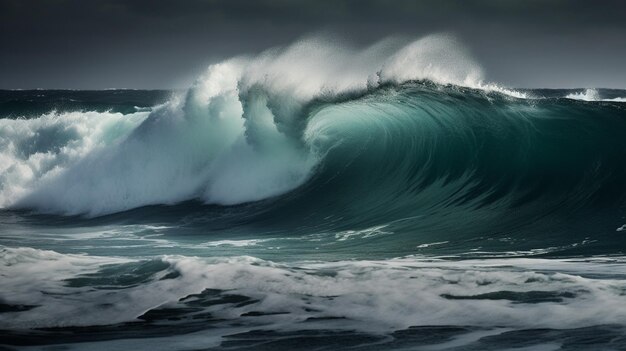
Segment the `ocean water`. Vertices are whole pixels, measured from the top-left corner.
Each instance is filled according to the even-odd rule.
[[[109,90],[105,91],[0,91],[0,350],[45,350],[617,350],[626,350],[626,90],[604,89],[510,89],[485,81],[479,66],[449,37],[431,36],[412,42],[384,41],[362,51],[310,39],[252,57],[238,57],[212,66],[186,91]]]

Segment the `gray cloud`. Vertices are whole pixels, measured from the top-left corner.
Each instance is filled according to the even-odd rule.
[[[157,88],[183,85],[209,63],[237,54],[256,52],[272,46],[286,44],[305,34],[317,31],[339,34],[361,46],[389,35],[419,36],[442,31],[455,33],[468,46],[484,67],[489,79],[513,86],[570,87],[602,86],[626,88],[626,70],[623,63],[626,57],[626,21],[622,18],[626,12],[626,2],[615,0],[592,1],[572,0],[468,0],[462,1],[428,0],[421,1],[347,0],[324,1],[316,0],[289,1],[285,0],[196,0],[176,1],[154,0],[0,0],[0,88],[97,88],[120,87]]]

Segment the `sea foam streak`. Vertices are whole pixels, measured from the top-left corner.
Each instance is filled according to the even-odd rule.
[[[451,36],[434,35],[407,44],[388,39],[364,50],[355,50],[316,39],[303,40],[283,49],[270,50],[255,57],[236,58],[211,66],[189,91],[148,113],[140,112],[130,116],[101,113],[69,113],[48,115],[29,120],[0,120],[0,145],[5,145],[0,154],[0,205],[4,207],[26,207],[49,213],[100,215],[152,204],[168,204],[198,198],[208,203],[233,204],[258,200],[284,193],[302,184],[309,176],[321,157],[312,146],[318,140],[302,139],[307,123],[307,107],[311,100],[371,89],[384,84],[426,79],[441,84],[450,84],[521,95],[483,82],[481,69]],[[307,135],[314,136],[318,134],[309,128]]]

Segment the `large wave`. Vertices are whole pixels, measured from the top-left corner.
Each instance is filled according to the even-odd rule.
[[[411,219],[421,218],[419,226],[442,226],[427,220],[432,213],[448,216],[448,223],[471,225],[449,219],[467,217],[468,211],[481,220],[501,221],[504,209],[517,208],[525,221],[541,212],[618,202],[624,199],[626,132],[623,108],[618,104],[586,105],[565,100],[520,99],[526,95],[484,82],[482,71],[457,41],[442,34],[410,42],[387,39],[361,51],[313,37],[285,48],[269,50],[255,57],[239,57],[211,66],[187,92],[173,96],[168,103],[155,107],[151,112],[121,113],[50,113],[35,119],[0,120],[0,205],[6,208],[28,208],[47,213],[96,216],[154,204],[172,204],[196,198],[208,204],[232,205],[282,196],[273,206],[287,212],[299,211],[321,218],[342,218],[342,226],[367,226]]]
[[[428,79],[443,83],[480,85],[480,70],[472,61],[461,55],[452,39],[442,36],[432,36],[404,45],[397,41],[387,40],[361,51],[329,44],[319,39],[304,40],[284,49],[270,50],[256,57],[237,58],[211,66],[189,91],[148,114],[140,113],[124,116],[112,113],[51,113],[35,119],[2,120],[0,143],[3,147],[1,175],[0,204],[5,207],[31,207],[44,212],[99,215],[151,204],[173,203],[192,198],[200,198],[209,203],[232,204],[257,200],[283,193],[303,183],[320,159],[302,139],[307,122],[307,106],[313,99],[366,90],[386,82],[401,82],[413,79]]]

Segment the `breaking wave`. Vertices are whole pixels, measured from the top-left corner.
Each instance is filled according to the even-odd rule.
[[[254,57],[239,57],[211,66],[192,88],[147,112],[52,112],[33,119],[0,119],[0,205],[6,208],[27,208],[46,213],[98,216],[149,205],[172,204],[195,199],[207,204],[233,205],[273,198],[263,211],[308,213],[318,216],[342,216],[344,225],[357,223],[364,228],[403,222],[424,227],[433,213],[461,218],[471,212],[483,220],[497,222],[509,209],[516,208],[521,222],[539,214],[621,203],[626,195],[626,123],[622,104],[575,104],[566,99],[535,99],[484,81],[481,69],[452,37],[438,35],[408,43],[388,39],[360,51],[317,39],[304,40],[288,47],[268,51]],[[583,96],[593,98],[589,90]]]

